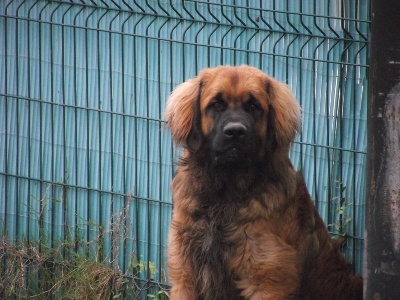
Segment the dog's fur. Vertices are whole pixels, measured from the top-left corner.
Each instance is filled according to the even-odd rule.
[[[184,148],[179,167],[172,184],[174,203],[169,245],[169,274],[172,285],[171,296],[172,300],[277,299],[362,299],[362,278],[352,274],[346,261],[339,252],[339,245],[332,240],[315,208],[300,174],[293,169],[288,157],[289,146],[299,128],[300,118],[300,109],[288,87],[254,68],[246,66],[235,67],[223,66],[204,70],[197,77],[178,86],[171,95],[166,108],[166,117],[174,140]]]

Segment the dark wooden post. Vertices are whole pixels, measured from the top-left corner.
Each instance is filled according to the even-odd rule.
[[[369,87],[368,128],[367,181],[366,218],[366,236],[364,280],[365,284],[364,299],[400,299],[400,0],[372,0],[372,10]]]

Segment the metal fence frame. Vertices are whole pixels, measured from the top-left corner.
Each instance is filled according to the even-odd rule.
[[[168,284],[165,272],[166,248],[172,201],[169,190],[179,149],[174,147],[164,126],[162,115],[168,95],[176,85],[196,75],[201,68],[225,64],[250,64],[289,84],[301,105],[303,113],[302,131],[292,147],[291,156],[294,166],[302,171],[317,208],[334,235],[347,234],[347,243],[343,250],[346,256],[353,261],[355,270],[362,271],[364,219],[366,136],[366,113],[370,5],[368,0],[308,1],[227,1],[223,4],[216,1],[145,1],[99,0],[75,2],[61,1],[11,1],[0,2],[0,163],[0,231],[4,239],[14,243],[33,242],[46,236],[45,244],[52,248],[64,242],[75,242],[73,250],[104,262],[130,276],[134,275],[129,268],[133,260],[142,261],[146,268],[137,276],[142,283]]]

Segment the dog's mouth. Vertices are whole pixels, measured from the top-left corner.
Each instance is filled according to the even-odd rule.
[[[229,165],[241,163],[245,162],[249,162],[248,155],[244,150],[238,147],[233,146],[231,147],[223,150],[216,153],[215,152],[214,159],[214,164],[217,165]]]

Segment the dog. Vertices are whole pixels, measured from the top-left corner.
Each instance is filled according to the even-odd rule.
[[[224,66],[202,70],[198,76],[179,85],[171,94],[166,106],[165,117],[173,139],[183,149],[178,168],[171,186],[174,200],[172,221],[170,225],[168,259],[169,277],[172,285],[170,296],[172,300],[277,299],[362,299],[362,277],[352,274],[348,263],[339,251],[339,245],[330,236],[312,201],[302,177],[293,167],[288,156],[290,144],[300,129],[300,108],[290,90],[287,86],[253,67],[243,65],[238,67]]]

